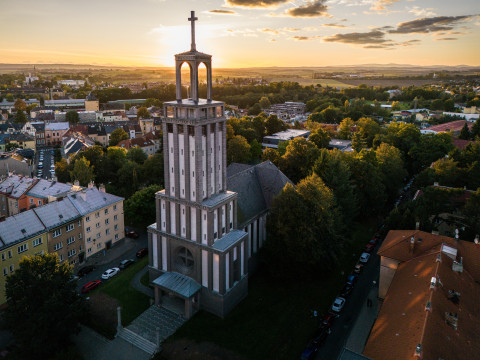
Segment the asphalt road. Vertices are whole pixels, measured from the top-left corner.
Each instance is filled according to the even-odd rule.
[[[148,245],[147,233],[146,230],[141,231],[134,229],[140,234],[139,238],[135,239],[135,247],[126,251],[121,255],[120,259],[113,260],[108,263],[96,266],[96,269],[82,277],[77,281],[77,287],[80,293],[82,286],[91,281],[96,280],[100,280],[104,282],[109,280],[102,280],[101,277],[102,273],[109,269],[113,267],[118,267],[121,261],[127,259],[132,259],[137,261],[136,254],[137,251],[142,248],[146,248]],[[78,271],[78,269],[75,269],[75,275]]]
[[[331,328],[331,333],[319,350],[315,359],[320,360],[333,360],[337,359],[348,337],[362,306],[363,307],[374,280],[378,283],[380,258],[375,254],[380,245],[378,244],[372,252],[368,263],[364,267],[350,296],[346,299],[346,303],[339,316],[335,321]],[[367,332],[369,329],[365,329]]]
[[[51,154],[51,150],[54,148],[45,148],[43,152],[43,167],[42,169],[43,171],[41,176],[38,176],[40,158],[41,150],[37,151],[35,160],[36,160],[35,164],[36,164],[35,168],[36,168],[34,175],[45,179],[50,179],[52,178],[52,174],[50,172],[51,168],[51,164],[54,164],[54,155]]]

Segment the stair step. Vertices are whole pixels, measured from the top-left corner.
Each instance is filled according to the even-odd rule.
[[[157,345],[137,334],[126,328],[125,328],[120,332],[119,337],[120,337],[135,346],[148,353],[152,356],[157,350]]]

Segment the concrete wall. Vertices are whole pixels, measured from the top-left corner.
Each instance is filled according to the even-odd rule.
[[[237,284],[226,293],[222,295],[208,291],[208,289],[202,287],[201,291],[200,302],[200,308],[210,312],[220,317],[224,317],[241,301],[248,295],[248,276],[244,276]]]

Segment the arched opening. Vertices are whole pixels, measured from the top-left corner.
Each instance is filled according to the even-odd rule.
[[[199,91],[199,98],[207,98],[207,72],[208,70],[206,65],[203,61],[198,64],[198,71]]]
[[[192,67],[189,62],[184,61],[179,64],[176,69],[177,73],[177,100],[185,98],[191,98],[191,85]]]

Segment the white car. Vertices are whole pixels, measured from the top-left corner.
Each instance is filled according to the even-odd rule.
[[[331,310],[338,313],[339,312],[342,310],[344,306],[346,301],[345,298],[341,297],[337,297],[331,307]]]
[[[370,257],[370,254],[365,252],[360,256],[359,261],[361,263],[367,263]]]
[[[106,280],[116,275],[120,270],[121,269],[114,267],[116,268],[109,269],[105,271],[102,275],[102,279],[104,279]]]

